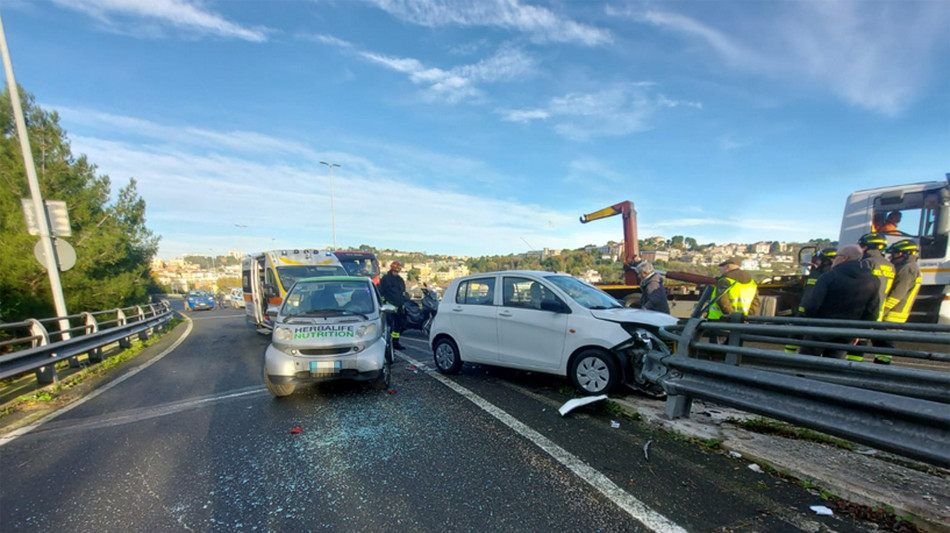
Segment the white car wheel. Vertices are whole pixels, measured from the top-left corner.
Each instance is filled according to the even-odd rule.
[[[613,357],[600,351],[594,350],[587,350],[577,355],[571,366],[570,377],[575,387],[585,394],[606,394],[612,391],[619,380],[619,371]]]

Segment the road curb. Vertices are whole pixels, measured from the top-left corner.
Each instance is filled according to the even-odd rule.
[[[14,440],[20,436],[61,415],[104,392],[148,367],[176,349],[191,333],[193,323],[188,317],[183,317],[186,327],[182,329],[177,327],[170,331],[168,337],[163,336],[156,344],[147,347],[135,357],[116,367],[114,374],[85,380],[63,393],[56,404],[51,404],[48,409],[35,409],[18,416],[12,414],[0,418],[0,447]],[[156,355],[150,352],[161,351]]]
[[[721,449],[742,454],[741,459],[766,466],[795,479],[812,484],[850,502],[870,507],[891,507],[896,517],[912,516],[914,524],[926,531],[950,533],[950,471],[896,457],[884,452],[872,451],[867,455],[821,443],[757,433],[740,428],[729,422],[730,419],[742,420],[762,417],[694,400],[691,418],[671,420],[665,417],[664,401],[629,397],[613,399],[631,415],[635,413],[645,422],[682,435],[704,441],[717,440]],[[919,468],[910,468],[904,464],[914,464]]]

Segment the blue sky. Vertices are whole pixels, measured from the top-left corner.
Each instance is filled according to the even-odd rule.
[[[853,190],[903,183],[940,180],[950,171],[950,1],[718,1],[340,0],[0,0],[0,7],[18,82],[46,108],[58,111],[76,154],[84,153],[119,185],[134,176],[147,203],[148,227],[162,236],[160,257],[333,244],[334,220],[337,244],[468,255],[517,253],[542,247],[573,248],[622,238],[619,218],[581,225],[578,216],[624,200],[635,202],[641,237],[687,235],[703,243],[836,238],[846,197]],[[328,169],[320,161],[334,162],[332,205]]]

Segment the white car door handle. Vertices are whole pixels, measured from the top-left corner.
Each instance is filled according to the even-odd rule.
[[[510,311],[505,311],[503,312],[499,312],[499,316],[504,317],[511,317],[512,315]]]

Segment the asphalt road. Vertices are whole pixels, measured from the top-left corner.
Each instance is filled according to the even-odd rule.
[[[556,410],[574,395],[565,379],[467,364],[458,376],[445,377],[431,370],[431,352],[418,332],[406,332],[404,350],[394,366],[392,389],[381,393],[359,384],[340,383],[306,388],[288,398],[272,399],[261,382],[262,353],[268,341],[245,325],[241,309],[191,313],[191,331],[178,347],[157,359],[158,349],[144,359],[149,365],[58,417],[0,447],[0,531],[560,531],[871,531],[842,517],[816,517],[808,506],[823,503],[815,495],[781,478],[750,471],[746,465],[593,404],[561,417]],[[171,337],[179,336],[189,324],[181,324]]]

